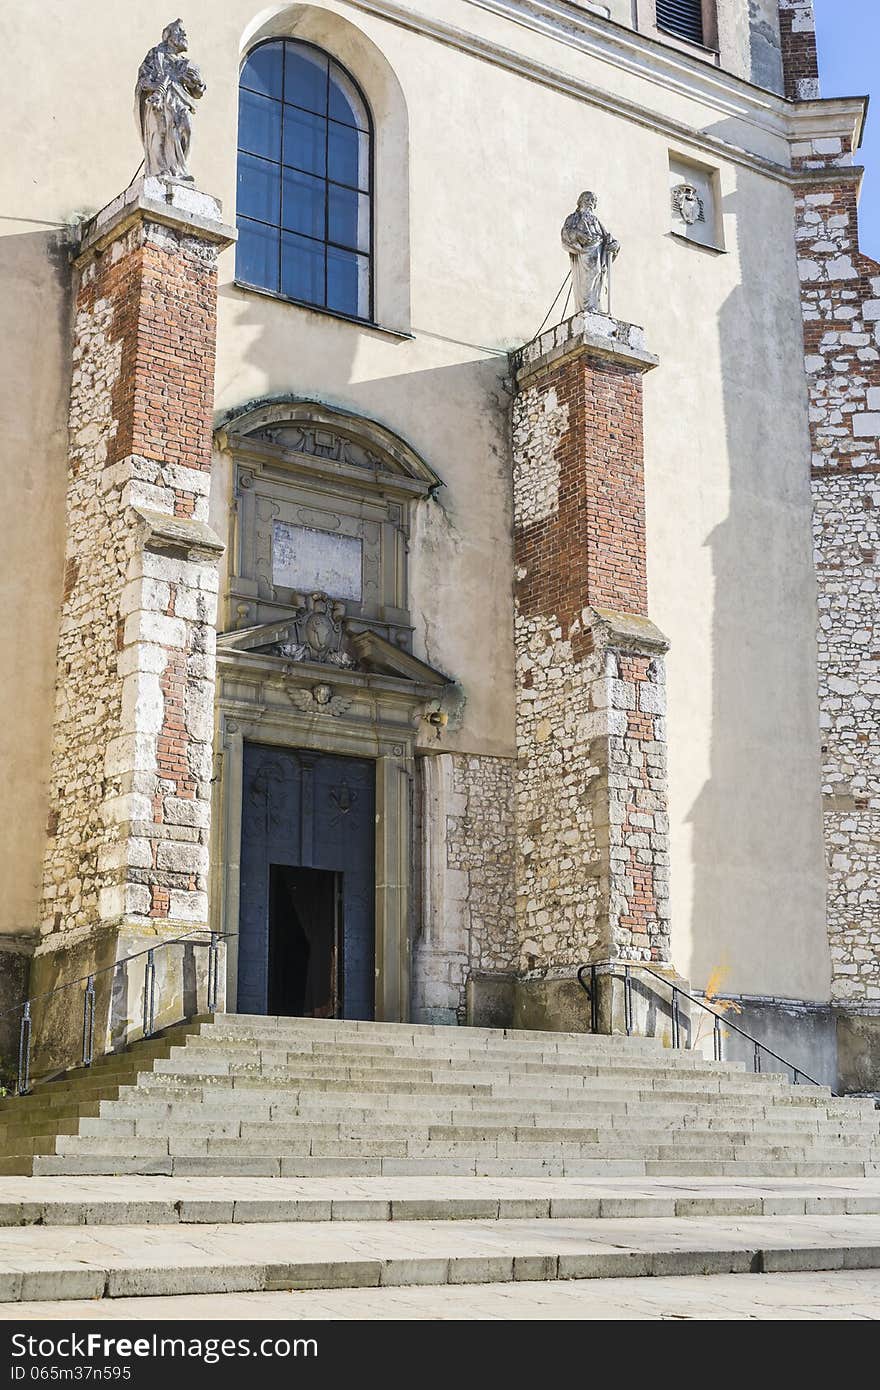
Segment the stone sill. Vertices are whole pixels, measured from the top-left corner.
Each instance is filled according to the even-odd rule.
[[[677,241],[712,255],[724,255],[729,254],[725,247],[707,244],[695,240],[675,231],[670,231],[668,235]]]
[[[253,294],[343,322],[351,323],[357,327],[375,332],[394,339],[408,341],[414,340],[415,335],[409,332],[395,329],[372,320],[350,315],[322,306],[317,306],[234,278],[232,283],[235,288],[249,294]]]

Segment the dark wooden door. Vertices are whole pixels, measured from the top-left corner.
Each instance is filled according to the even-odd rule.
[[[366,761],[246,743],[244,753],[237,1008],[240,1012],[267,1013],[271,1001],[311,1001],[289,1004],[290,1012],[333,1012],[344,1018],[371,1019],[374,1015],[375,791],[374,764]],[[306,969],[306,954],[310,960],[308,982],[289,978],[289,973]],[[312,874],[285,873],[284,869],[312,870]]]

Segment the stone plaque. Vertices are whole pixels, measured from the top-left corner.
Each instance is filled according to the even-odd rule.
[[[336,598],[360,602],[362,597],[362,543],[359,538],[339,535],[275,520],[273,528],[272,576],[274,584],[307,593],[319,591]]]

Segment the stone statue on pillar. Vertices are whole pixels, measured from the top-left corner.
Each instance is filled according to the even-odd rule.
[[[135,92],[135,114],[144,149],[145,177],[160,177],[192,181],[187,165],[192,129],[192,116],[196,102],[204,95],[206,88],[198,69],[185,57],[189,45],[182,21],[178,19],[164,27],[161,42],[149,51],[139,68]]]
[[[570,255],[575,312],[610,313],[610,274],[611,266],[620,249],[619,243],[607,232],[595,212],[597,201],[594,193],[585,190],[578,198],[576,209],[566,218],[561,231],[562,244]]]

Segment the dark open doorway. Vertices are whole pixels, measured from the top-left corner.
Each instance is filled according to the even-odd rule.
[[[272,1015],[316,1017],[342,1017],[342,982],[343,978],[340,875],[332,871],[270,863],[269,876],[268,1012]]]

